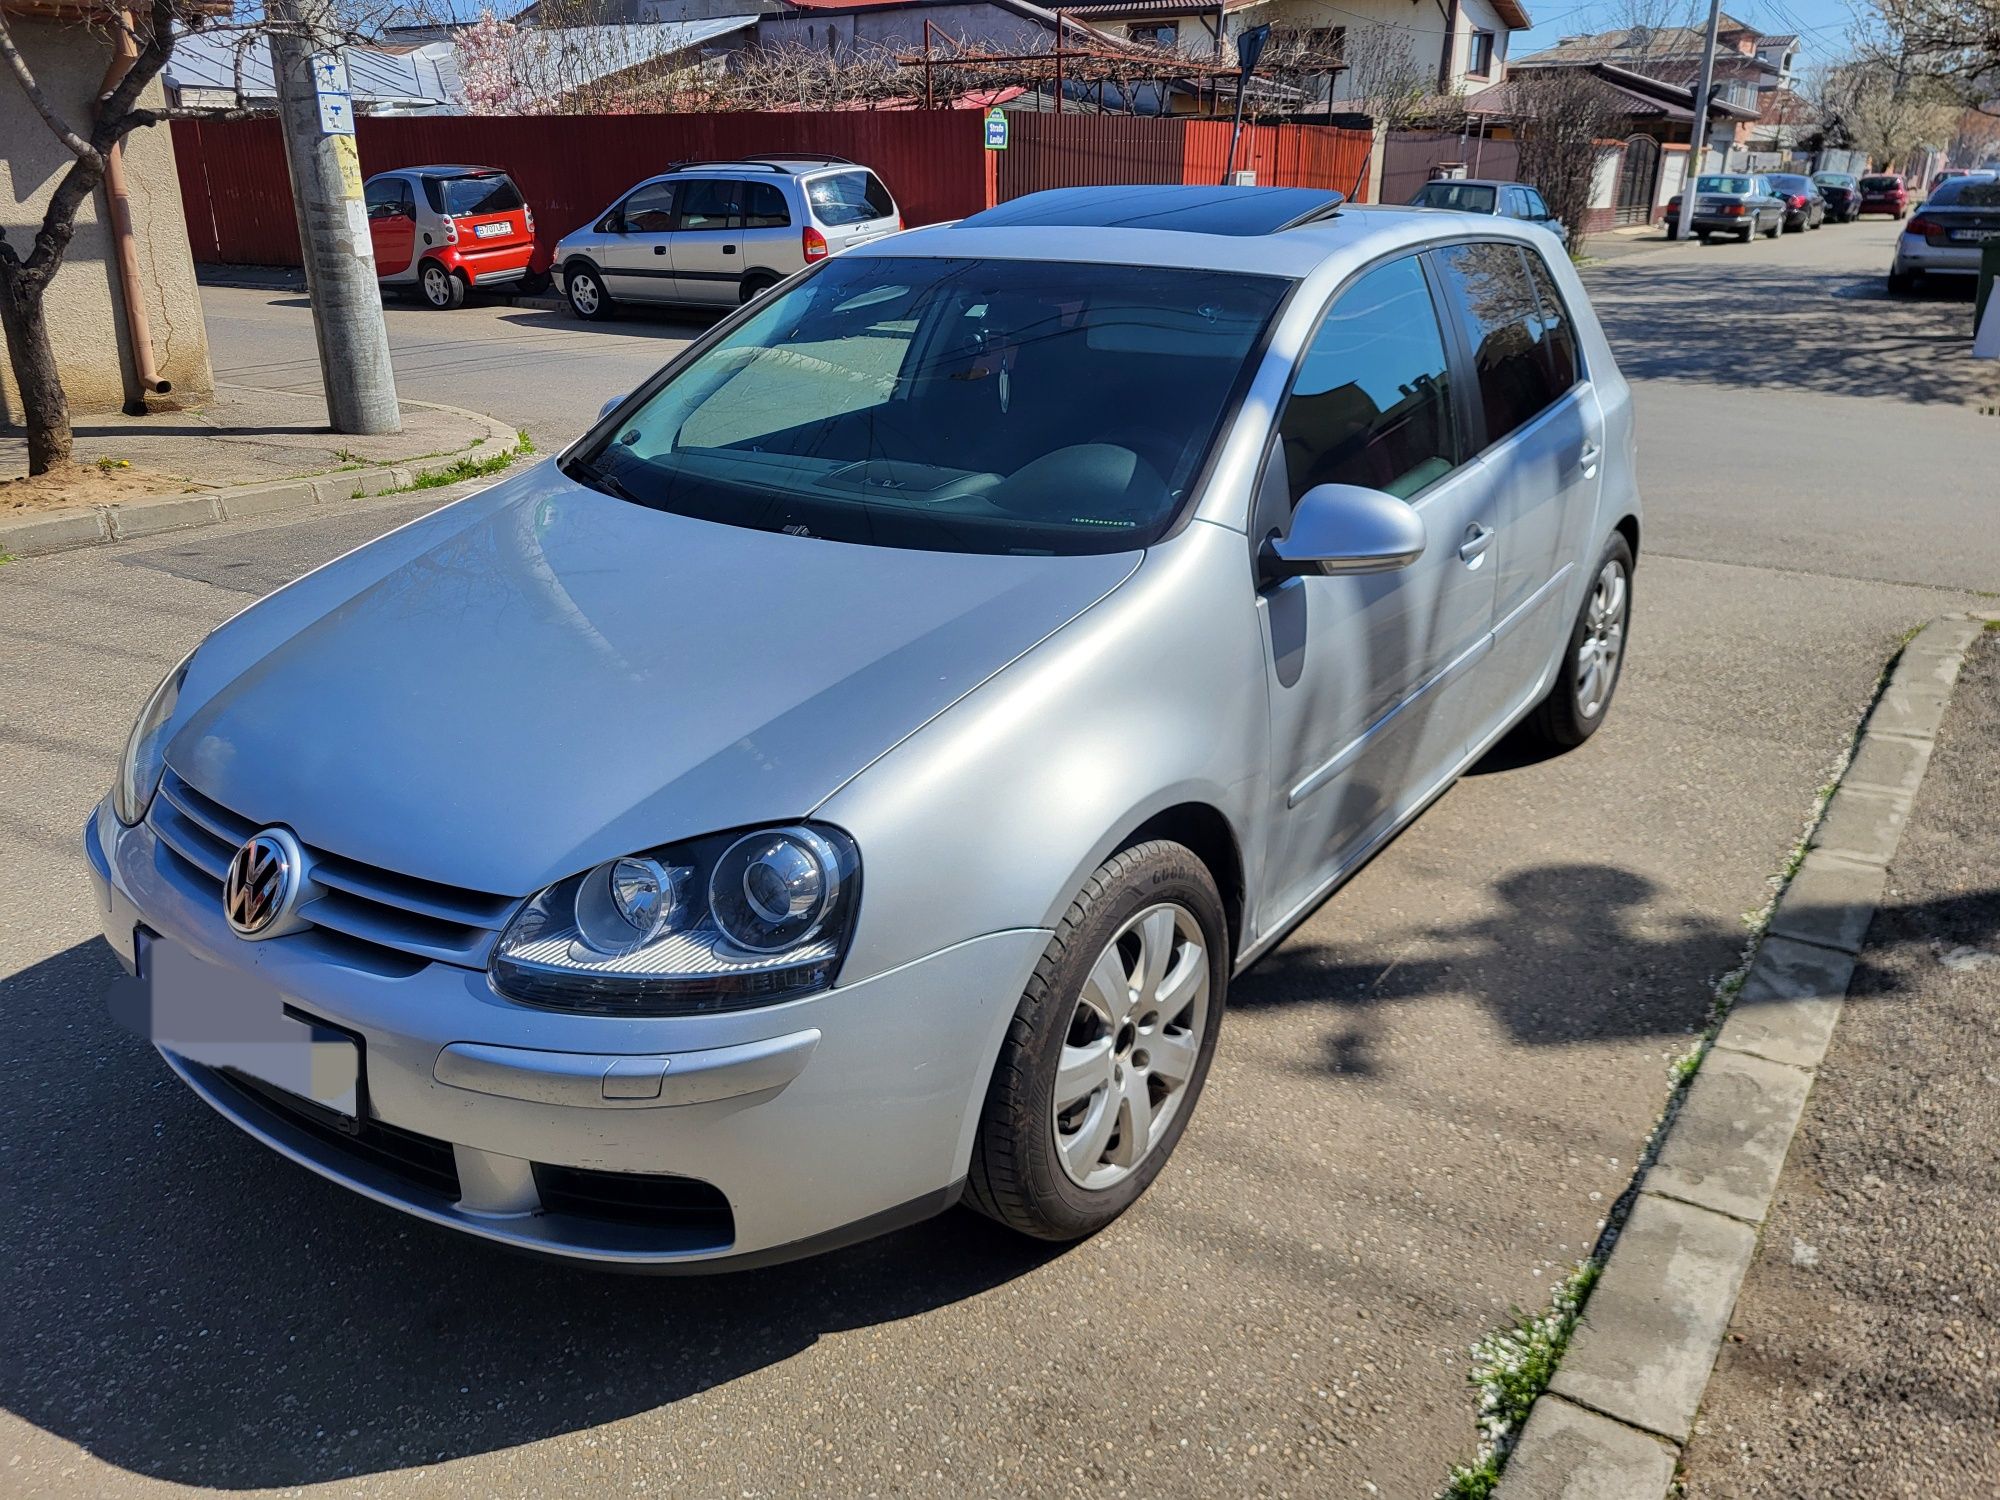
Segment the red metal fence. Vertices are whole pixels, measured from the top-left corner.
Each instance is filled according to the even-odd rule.
[[[505,167],[534,209],[543,259],[563,235],[590,220],[636,181],[676,160],[804,151],[836,154],[870,165],[888,182],[909,225],[961,217],[997,202],[1042,188],[1140,182],[1220,182],[1228,152],[1229,122],[1080,115],[1012,116],[1008,150],[985,152],[979,111],[942,110],[738,113],[640,116],[370,118],[359,120],[357,143],[364,174],[427,163],[458,162]],[[195,261],[205,263],[297,265],[300,258],[283,148],[276,120],[175,121],[172,129]],[[1356,198],[1364,188],[1370,135],[1322,126],[1246,126],[1236,163],[1269,185],[1333,187]]]

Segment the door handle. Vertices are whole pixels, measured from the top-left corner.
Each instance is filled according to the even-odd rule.
[[[722,253],[726,255],[734,255],[737,251],[737,246],[727,244],[722,247]]]
[[[1474,523],[1468,526],[1464,539],[1458,550],[1460,560],[1470,566],[1475,566],[1490,545],[1495,533],[1493,528]]]
[[[1578,454],[1579,465],[1585,478],[1594,478],[1602,449],[1596,442],[1588,442]]]
[[[667,254],[667,246],[662,244],[658,244],[653,247],[653,253],[657,256],[663,256]]]

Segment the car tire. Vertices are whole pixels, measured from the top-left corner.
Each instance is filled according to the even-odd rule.
[[[1750,245],[1759,231],[1759,221],[1753,220],[1752,225],[1746,226],[1742,233],[1741,239],[1743,244]]]
[[[417,283],[418,296],[426,305],[436,310],[454,310],[463,306],[468,291],[465,278],[434,261],[425,261],[420,268]]]
[[[1887,290],[1893,296],[1904,296],[1916,292],[1919,274],[1893,268],[1887,276]]]
[[[1615,532],[1604,548],[1559,662],[1556,681],[1523,722],[1530,736],[1541,744],[1559,750],[1579,746],[1594,733],[1606,717],[1620,677],[1628,642],[1634,557],[1625,535]],[[1596,674],[1588,669],[1595,662]]]
[[[754,273],[744,278],[739,289],[739,302],[746,305],[755,300],[776,285],[779,279],[766,273]]]
[[[551,273],[547,271],[531,271],[525,274],[517,284],[517,290],[524,295],[539,295],[547,291],[552,281]]]
[[[1775,224],[1763,231],[1767,239],[1777,240],[1785,230],[1785,219],[1781,216]]]
[[[1696,231],[1696,238],[1705,245],[1711,242],[1711,234],[1707,231]]]
[[[616,306],[594,267],[578,264],[567,268],[564,278],[565,301],[574,315],[586,320],[599,320],[611,317]]]
[[[1168,1160],[1198,1102],[1219,1033],[1230,968],[1229,928],[1214,877],[1194,852],[1178,843],[1156,839],[1125,849],[1098,867],[1065,913],[1027,986],[1004,1038],[982,1109],[967,1182],[968,1205],[1025,1236],[1059,1242],[1084,1238],[1111,1223],[1145,1191]],[[1143,1143],[1133,1134],[1133,1110],[1141,1099],[1148,1128]]]
[[[1677,223],[1669,222],[1665,227],[1666,231],[1664,236],[1669,240],[1674,240],[1678,239],[1678,227]]]

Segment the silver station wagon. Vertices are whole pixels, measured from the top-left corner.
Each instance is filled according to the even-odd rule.
[[[1150,1185],[1195,1117],[1232,982],[1509,729],[1570,747],[1603,723],[1624,655],[1639,524],[1629,393],[1574,272],[1547,233],[1497,217],[1339,207],[1337,195],[1296,189],[1141,187],[1047,193],[841,254],[721,322],[558,457],[380,538],[263,599],[211,634],[150,696],[85,841],[110,943],[131,972],[117,1001],[197,1095],[264,1144],[380,1203],[511,1247],[664,1270],[781,1260],[893,1228],[959,1201],[1034,1237],[1074,1239],[1108,1224]]]
[[[900,214],[888,190],[872,171],[841,158],[791,156],[683,164],[638,185],[591,223],[560,240],[551,262],[572,312],[588,320],[610,317],[621,303],[658,303],[729,308],[747,302],[811,263],[902,229]]]

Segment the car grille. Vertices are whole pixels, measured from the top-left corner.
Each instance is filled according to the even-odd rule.
[[[640,1226],[685,1234],[691,1247],[726,1246],[734,1240],[733,1212],[721,1190],[702,1180],[660,1174],[598,1171],[534,1163],[533,1170],[537,1191],[545,1211],[583,1219]]]
[[[463,890],[388,871],[304,845],[311,879],[322,891],[299,906],[299,914],[327,934],[380,951],[472,968],[483,968],[500,929],[518,903],[517,898]],[[168,769],[147,818],[165,854],[179,868],[177,874],[219,897],[230,857],[262,826],[220,805]]]
[[[332,1115],[309,1102],[236,1071],[201,1068],[202,1077],[227,1089],[235,1106],[253,1117],[274,1117],[314,1138],[318,1143],[387,1173],[406,1186],[449,1202],[457,1202],[461,1191],[454,1150],[448,1142],[370,1118],[357,1121],[351,1130],[343,1128]]]

